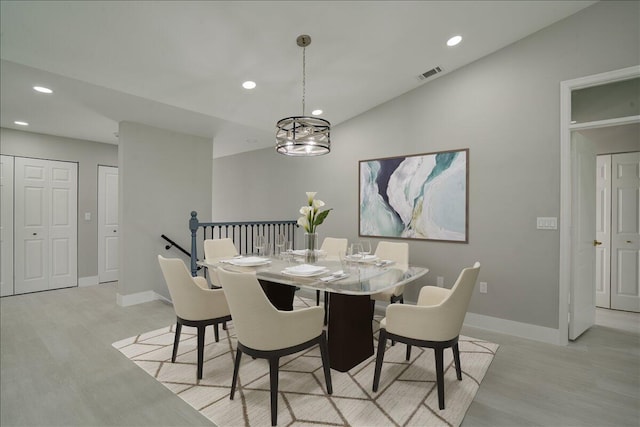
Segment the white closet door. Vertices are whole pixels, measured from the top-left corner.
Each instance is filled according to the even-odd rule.
[[[50,254],[48,258],[50,267],[49,289],[53,289],[73,286],[77,286],[77,163],[49,161],[50,202],[49,241]]]
[[[14,180],[14,158],[11,156],[0,155],[0,257],[0,296],[13,295],[14,291],[13,266],[14,262],[13,231],[14,226],[13,221],[13,202]]]
[[[596,247],[596,263],[595,267],[596,273],[596,307],[610,308],[610,236],[611,214],[611,155],[598,155],[597,160],[596,195],[596,240],[601,243]]]
[[[118,280],[119,266],[118,250],[119,244],[118,201],[118,167],[99,166],[98,193],[98,240],[99,244],[98,253],[98,274],[100,283],[109,282]]]
[[[16,157],[15,162],[15,203],[14,212],[15,234],[15,293],[18,294],[77,285],[77,164],[73,163]]]
[[[612,155],[612,215],[611,238],[611,308],[636,312],[640,312],[640,276],[639,272],[640,242],[640,226],[639,222],[640,204],[640,153],[632,153],[616,154]]]

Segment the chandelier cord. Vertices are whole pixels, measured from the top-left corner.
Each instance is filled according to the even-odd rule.
[[[305,105],[306,85],[306,47],[303,47],[303,77],[302,81],[303,85],[302,102],[302,116],[305,116]]]

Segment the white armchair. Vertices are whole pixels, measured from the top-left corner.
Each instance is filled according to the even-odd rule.
[[[407,268],[409,260],[409,247],[407,243],[401,242],[396,242],[380,241],[376,248],[375,254],[379,259],[390,260],[395,262],[401,268]],[[399,285],[387,290],[371,295],[372,303],[374,306],[376,301],[382,301],[392,303],[398,302],[402,303],[404,302],[403,295],[405,285]]]
[[[231,238],[223,238],[221,239],[208,239],[204,240],[204,251],[205,261],[211,264],[213,264],[221,259],[230,258],[239,254]],[[209,266],[208,271],[211,283],[215,287],[220,287],[219,280],[216,269]]]
[[[170,293],[177,319],[172,358],[172,364],[176,359],[182,325],[197,327],[197,378],[202,379],[205,330],[206,326],[214,325],[215,341],[219,342],[218,324],[231,320],[230,311],[223,290],[206,289],[206,280],[203,284],[204,278],[192,277],[183,261],[179,259],[169,259],[158,255],[158,260]]]
[[[444,393],[443,352],[445,348],[452,348],[456,370],[457,379],[462,381],[458,343],[458,339],[480,268],[480,263],[476,262],[473,267],[463,269],[451,290],[430,286],[426,286],[421,289],[418,300],[417,305],[392,304],[387,307],[386,316],[381,322],[379,342],[373,381],[373,392],[377,391],[379,383],[387,338],[407,344],[406,359],[410,360],[411,345],[433,348],[435,353],[436,372],[439,406],[441,410],[445,408]]]
[[[298,352],[318,344],[320,348],[326,385],[328,394],[332,394],[332,388],[326,334],[323,328],[323,308],[313,307],[291,311],[279,311],[270,303],[253,273],[239,273],[220,269],[218,273],[223,288],[227,296],[238,340],[230,398],[234,397],[242,354],[245,353],[255,358],[268,359],[270,371],[271,420],[274,427],[277,423],[277,402],[279,359],[284,356]]]

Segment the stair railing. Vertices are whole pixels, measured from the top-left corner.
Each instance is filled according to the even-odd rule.
[[[298,226],[296,220],[260,221],[216,222],[199,222],[196,211],[192,211],[189,223],[189,228],[191,232],[191,272],[193,276],[197,276],[197,250],[198,242],[208,239],[223,238],[231,238],[239,254],[249,254],[255,252],[255,241],[258,236],[263,235],[267,237],[272,250],[274,249],[275,241],[275,237],[280,234],[284,235],[286,240],[291,241],[295,250],[295,234]]]

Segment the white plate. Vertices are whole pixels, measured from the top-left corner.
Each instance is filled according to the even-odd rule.
[[[249,257],[237,258],[226,261],[229,263],[238,266],[256,266],[268,264],[272,261],[267,258],[257,257],[253,257]]]
[[[354,257],[353,255],[349,257],[349,260],[359,262],[371,262],[376,260],[379,258],[375,255],[366,255],[362,257]]]
[[[328,268],[321,266],[315,266],[307,264],[302,264],[297,266],[287,268],[282,271],[283,274],[297,276],[305,277],[309,277],[326,273],[329,271]]]
[[[306,250],[302,249],[304,250],[294,250],[290,252],[295,256],[305,256],[306,254]],[[315,252],[318,256],[322,257],[322,256],[326,255],[326,251],[322,250],[315,250]]]

